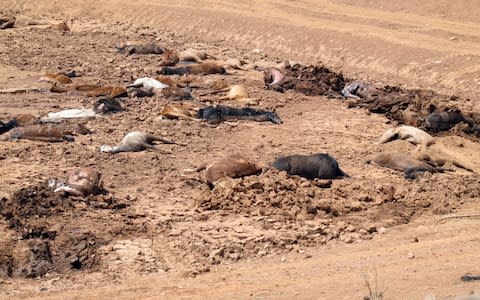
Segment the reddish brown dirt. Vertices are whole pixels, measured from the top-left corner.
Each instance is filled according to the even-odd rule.
[[[218,101],[219,95],[202,96],[214,80],[225,79],[228,84],[244,84],[262,109],[275,109],[285,124],[232,121],[213,126],[202,122],[160,119],[159,112],[168,101],[160,94],[144,98],[123,98],[125,111],[93,119],[67,122],[70,127],[80,123],[91,131],[74,132],[75,143],[45,143],[25,140],[0,142],[0,276],[0,297],[57,298],[203,298],[342,299],[360,298],[368,294],[360,274],[374,266],[386,288],[385,299],[422,298],[431,294],[443,299],[479,291],[478,282],[460,282],[461,275],[479,273],[479,245],[478,217],[440,219],[446,216],[477,214],[480,197],[480,146],[477,140],[453,130],[440,135],[431,150],[443,152],[470,166],[477,174],[451,166],[456,172],[423,175],[415,181],[406,181],[401,173],[364,163],[379,151],[418,152],[416,148],[403,140],[375,146],[376,139],[400,118],[373,113],[332,96],[344,79],[326,69],[308,67],[321,59],[330,70],[342,71],[346,78],[365,79],[379,85],[390,84],[403,88],[431,90],[465,112],[479,114],[478,83],[480,51],[478,40],[478,15],[472,14],[463,21],[461,11],[431,13],[427,4],[411,9],[385,4],[385,9],[371,6],[369,0],[355,6],[347,1],[254,2],[183,1],[173,4],[154,4],[146,10],[147,2],[111,1],[84,1],[83,5],[9,0],[0,4],[4,12],[17,14],[18,27],[0,31],[0,89],[16,87],[38,87],[42,91],[12,94],[0,93],[0,120],[7,120],[24,112],[39,115],[70,108],[92,107],[97,99],[49,92],[49,85],[37,80],[44,72],[75,69],[80,76],[73,82],[123,86],[142,76],[156,76],[161,64],[157,55],[123,55],[115,53],[114,45],[128,40],[158,43],[168,49],[201,48],[224,62],[232,57],[246,62],[242,70],[229,70],[230,75],[189,76],[197,106]],[[183,171],[206,161],[238,152],[267,167],[279,155],[328,152],[352,178],[332,181],[310,181],[268,169],[261,175],[232,180],[222,180],[213,191],[200,181],[203,175]],[[44,184],[49,178],[61,178],[73,167],[93,167],[101,172],[107,194],[80,198],[50,192]],[[98,152],[101,144],[115,145],[129,130],[144,130],[186,144],[157,146],[173,154],[148,151],[112,155]],[[292,73],[303,79],[297,89],[282,93],[264,89],[262,69],[286,60],[306,61],[307,65],[297,65]],[[62,17],[71,28],[70,32],[47,27]],[[316,81],[310,75],[327,74]],[[416,96],[406,95],[406,104]],[[225,104],[238,106],[233,100]]]

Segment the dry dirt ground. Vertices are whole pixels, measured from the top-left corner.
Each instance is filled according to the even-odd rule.
[[[465,111],[480,113],[480,7],[476,1],[404,1],[393,4],[388,1],[166,1],[160,5],[144,1],[84,1],[80,4],[49,1],[5,1],[0,2],[1,13],[17,15],[18,27],[0,31],[0,89],[23,86],[43,88],[47,91],[16,94],[0,94],[0,120],[6,120],[25,112],[40,115],[69,108],[91,107],[95,99],[48,92],[48,85],[37,80],[44,72],[75,69],[80,75],[76,82],[124,85],[141,76],[154,76],[159,67],[156,55],[122,55],[114,52],[114,44],[131,40],[157,43],[169,49],[181,50],[190,47],[204,50],[223,60],[234,58],[245,60],[244,70],[229,70],[230,75],[191,76],[197,106],[216,100],[217,96],[202,97],[208,81],[223,78],[230,84],[243,83],[262,109],[275,109],[284,122],[280,125],[242,121],[223,123],[217,126],[192,121],[160,119],[159,111],[168,101],[161,96],[123,99],[127,111],[82,122],[92,133],[75,136],[76,142],[51,144],[30,141],[0,142],[0,193],[2,216],[0,220],[0,298],[44,298],[59,299],[114,298],[328,299],[359,299],[369,294],[362,273],[388,299],[454,299],[459,295],[480,294],[480,283],[459,280],[465,274],[480,275],[480,235],[478,231],[480,190],[480,145],[477,138],[449,132],[438,137],[435,146],[467,163],[477,174],[459,169],[442,174],[426,174],[410,182],[397,172],[364,163],[377,152],[398,150],[414,153],[415,147],[402,140],[380,146],[373,145],[380,134],[397,123],[379,114],[372,114],[363,108],[348,108],[344,100],[289,91],[282,93],[265,89],[260,69],[287,60],[310,64],[321,60],[328,68],[345,73],[346,77],[411,88],[432,89],[445,96],[459,95],[450,102]],[[333,181],[331,187],[270,170],[258,176],[229,181],[212,191],[183,170],[210,159],[238,152],[268,166],[278,155],[329,152],[352,178]],[[84,199],[53,194],[40,185],[48,179],[63,177],[71,167],[90,166],[100,171],[108,194]],[[150,151],[112,155],[98,152],[101,144],[115,144],[132,128],[162,135],[188,145],[159,145],[173,154]],[[65,33],[48,27],[48,23],[66,21],[71,30]],[[31,19],[43,21],[36,25],[27,25]]]

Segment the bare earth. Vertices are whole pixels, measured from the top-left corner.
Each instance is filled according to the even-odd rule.
[[[22,261],[32,248],[33,232],[18,232],[5,217],[0,218],[0,299],[28,298],[71,299],[111,298],[118,299],[360,299],[369,294],[362,274],[367,274],[373,284],[376,270],[379,290],[384,290],[384,299],[453,299],[461,295],[480,294],[480,282],[461,282],[464,274],[480,275],[480,234],[478,230],[480,207],[480,145],[478,140],[450,133],[440,136],[434,146],[468,164],[477,174],[460,169],[442,174],[426,174],[411,182],[400,173],[364,163],[381,149],[414,152],[416,148],[403,140],[380,146],[373,145],[382,132],[396,124],[382,115],[369,113],[364,108],[350,108],[341,100],[289,91],[282,93],[264,89],[262,73],[254,68],[272,66],[284,61],[324,65],[349,77],[404,87],[431,89],[441,94],[460,96],[455,104],[469,112],[480,113],[480,4],[474,0],[448,1],[391,1],[385,0],[225,1],[189,0],[149,2],[144,0],[66,1],[3,0],[0,4],[1,14],[17,16],[18,27],[0,31],[0,89],[16,87],[50,88],[37,80],[44,72],[75,69],[81,75],[76,82],[124,85],[139,77],[154,76],[159,67],[156,55],[122,55],[114,52],[114,45],[126,41],[154,42],[169,49],[182,50],[190,47],[204,50],[223,61],[233,58],[245,61],[244,70],[229,70],[230,75],[191,76],[196,105],[206,105],[200,100],[215,101],[219,96],[197,97],[207,89],[207,80],[224,78],[230,84],[244,84],[262,109],[275,109],[284,122],[280,125],[242,121],[228,122],[215,126],[192,121],[159,119],[159,111],[168,101],[161,96],[125,99],[126,111],[82,122],[93,133],[75,136],[75,143],[47,143],[28,141],[0,142],[0,198],[11,199],[14,192],[62,175],[73,167],[91,166],[100,171],[109,195],[98,199],[51,204],[45,216],[32,214],[25,227],[41,225],[58,235],[50,244],[57,268],[36,279],[22,277],[22,265],[13,264],[14,277],[4,276],[9,256]],[[238,152],[268,166],[279,155],[329,152],[352,178],[334,181],[330,188],[317,187],[316,183],[271,170],[260,175],[225,182],[223,186],[212,191],[183,170],[211,159]],[[70,108],[91,107],[95,99],[47,92],[0,94],[0,120],[7,120],[24,112],[39,115]],[[115,144],[132,129],[146,130],[188,145],[159,145],[173,154],[166,155],[151,151],[112,155],[98,152],[100,144]],[[89,254],[79,271],[68,267],[74,251]],[[65,21],[72,31],[64,32],[48,28],[48,24]]]

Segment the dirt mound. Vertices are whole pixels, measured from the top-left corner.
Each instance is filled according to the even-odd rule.
[[[0,273],[2,276],[35,278],[44,276],[48,272],[55,271],[61,273],[65,273],[73,269],[89,269],[96,265],[99,261],[99,257],[95,256],[95,252],[104,242],[91,234],[81,234],[78,236],[70,236],[67,240],[58,239],[55,241],[47,239],[31,239],[21,242],[19,241],[16,246],[8,245],[3,246],[0,252],[2,257],[1,262]]]
[[[281,91],[290,89],[304,94],[308,96],[326,95],[337,96],[346,83],[345,79],[341,73],[337,73],[320,64],[307,66],[299,64],[289,65],[284,70],[288,80],[286,80],[278,87]]]
[[[409,188],[397,187],[393,184],[386,185],[379,183],[372,187],[364,187],[356,185],[348,185],[347,180],[334,182],[330,180],[309,180],[296,176],[288,176],[285,172],[268,171],[258,176],[249,176],[242,179],[222,179],[213,190],[202,193],[196,200],[197,210],[222,210],[255,216],[277,216],[281,219],[288,220],[305,220],[317,218],[331,218],[342,217],[362,211],[370,211],[394,203],[410,214],[415,214],[410,209],[418,206],[417,200],[428,200],[421,197],[413,199],[408,197]],[[451,195],[446,195],[426,205],[440,212],[444,207],[456,207],[454,199],[459,197],[458,192]],[[426,188],[421,187],[421,181],[437,181],[437,187],[431,187],[432,191],[436,189],[443,189],[448,182],[446,178],[435,179],[429,174],[411,185],[422,192],[426,192]],[[478,185],[477,181],[464,180],[461,186],[465,186],[465,192],[469,184]],[[474,193],[468,197],[477,197],[478,193]],[[458,178],[450,179],[457,182]],[[402,214],[400,210],[396,213]],[[409,218],[404,219],[408,222]]]
[[[294,64],[285,68],[286,75],[294,78],[294,87],[291,89],[309,96],[324,95],[336,95],[341,91],[345,84],[346,80],[341,73],[334,72],[321,64],[307,66],[298,64]]]
[[[189,261],[189,270],[193,275],[208,271],[212,265],[236,261],[246,258],[261,257],[273,254],[283,254],[292,251],[303,253],[307,247],[338,242],[352,243],[359,240],[367,240],[389,227],[410,222],[418,216],[451,213],[461,206],[463,202],[478,198],[480,182],[476,177],[460,177],[441,174],[425,174],[415,181],[407,181],[401,178],[394,182],[388,179],[375,180],[365,184],[354,180],[310,180],[269,169],[260,175],[234,179],[220,179],[212,191],[205,185],[198,186],[195,198],[195,211],[191,214],[179,214],[158,223],[159,232],[165,237],[163,243],[178,253],[182,253],[183,259]],[[196,221],[196,226],[191,226]]]
[[[314,198],[322,193],[321,189],[331,187],[332,180],[320,180],[310,181],[296,177],[288,178],[285,174],[269,171],[259,176],[250,176],[240,180],[235,180],[225,179],[219,182],[216,188],[210,193],[206,193],[203,198],[197,199],[197,209],[204,210],[227,210],[237,213],[247,213],[253,215],[282,215],[284,218],[294,220],[302,214],[316,214],[318,213],[314,204]],[[326,214],[331,215],[338,215],[337,210],[332,207],[325,207]]]
[[[478,189],[471,189],[480,184],[477,178],[471,177],[462,178],[425,174],[420,180],[406,184],[397,184],[390,182],[378,182],[367,185],[341,180],[336,181],[320,180],[310,181],[297,176],[288,176],[283,172],[271,170],[257,176],[250,176],[240,179],[223,179],[218,182],[212,191],[205,189],[196,196],[196,211],[204,218],[208,219],[209,213],[243,216],[255,222],[256,230],[250,230],[250,235],[243,234],[243,229],[231,233],[223,228],[203,236],[203,231],[183,231],[182,238],[178,239],[176,246],[187,251],[192,251],[200,246],[203,254],[195,260],[204,264],[219,263],[225,260],[236,260],[243,257],[260,256],[321,244],[334,240],[350,243],[360,239],[371,239],[380,228],[409,223],[415,217],[427,214],[441,214],[453,212],[465,199],[474,199],[479,196]],[[178,235],[179,228],[170,230]],[[241,227],[245,228],[245,222],[240,222]],[[208,238],[209,234],[213,234],[215,239]]]
[[[127,207],[124,203],[119,202],[111,196],[99,195],[91,195],[84,199],[69,196],[66,192],[55,193],[45,184],[37,186],[33,186],[21,189],[14,193],[10,199],[4,198],[0,200],[0,204],[1,208],[0,213],[9,221],[9,227],[18,231],[24,230],[23,238],[28,239],[28,238],[39,237],[54,238],[56,234],[40,231],[42,234],[35,234],[37,228],[34,220],[42,217],[46,218],[76,209],[75,199],[82,201],[88,205],[97,208],[115,209]]]
[[[45,183],[37,186],[32,186],[18,190],[9,198],[0,199],[0,213],[7,221],[10,229],[14,230],[17,236],[4,243],[0,247],[0,255],[2,262],[0,266],[0,275],[27,277],[37,277],[42,276],[51,271],[63,273],[73,269],[89,269],[95,266],[100,259],[94,254],[98,248],[108,242],[108,235],[103,235],[78,228],[68,230],[59,224],[76,224],[86,210],[95,208],[114,209],[126,208],[126,204],[118,201],[111,195],[90,196],[86,198],[69,197],[66,193],[54,193]]]

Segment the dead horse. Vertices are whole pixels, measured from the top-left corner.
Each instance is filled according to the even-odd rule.
[[[48,142],[60,142],[64,141],[73,142],[74,138],[73,136],[64,134],[64,133],[60,127],[53,125],[30,125],[23,127],[18,127],[11,130],[7,133],[1,136],[0,137],[0,141],[24,139],[34,140]]]
[[[210,162],[206,162],[202,164],[198,167],[194,169],[188,171],[194,171],[198,172],[202,170],[206,169],[205,180],[211,189],[213,189],[215,185],[215,182],[224,177],[237,178],[253,175],[259,174],[262,170],[261,166],[251,161],[247,158],[241,155],[235,154]]]
[[[167,50],[163,47],[159,46],[155,44],[145,44],[143,45],[129,45],[122,47],[115,46],[117,51],[118,52],[127,56],[134,54],[162,54]]]
[[[319,153],[308,156],[306,155],[294,155],[277,158],[272,164],[274,168],[282,171],[286,171],[288,175],[297,175],[311,180],[316,178],[323,179],[333,179],[345,177],[349,177],[346,173],[341,170],[336,160],[328,154],[324,153]]]
[[[197,75],[220,74],[226,74],[225,68],[217,65],[213,63],[203,63],[182,67],[173,68],[171,67],[165,67],[157,72],[164,75],[184,75],[188,74]]]
[[[262,110],[257,110],[249,107],[240,109],[235,108],[227,106],[209,106],[205,108],[201,109],[197,112],[197,118],[206,120],[210,123],[217,124],[224,121],[229,120],[235,119],[240,120],[251,120],[259,122],[264,121],[269,121],[275,124],[282,124],[283,122],[277,114],[273,110],[273,112]]]
[[[155,147],[153,143],[157,140],[166,144],[177,144],[176,142],[157,136],[145,132],[139,131],[133,131],[126,134],[117,146],[101,145],[100,150],[102,152],[108,153],[131,152],[135,152],[142,151],[148,149],[156,150],[161,152],[165,154],[169,154],[171,152],[164,151],[159,149]]]
[[[373,160],[368,160],[367,163],[369,164],[373,161],[378,165],[382,167],[393,169],[399,171],[404,172],[405,179],[415,179],[419,173],[425,172],[436,173],[447,171],[449,170],[430,164],[427,161],[416,159],[407,154],[401,153],[380,153],[373,158]]]
[[[54,188],[54,192],[64,191],[70,194],[77,196],[84,197],[91,194],[97,194],[103,192],[103,187],[100,181],[101,174],[97,171],[93,169],[89,168],[76,168],[69,171],[67,181],[51,179],[48,183],[50,187]]]

